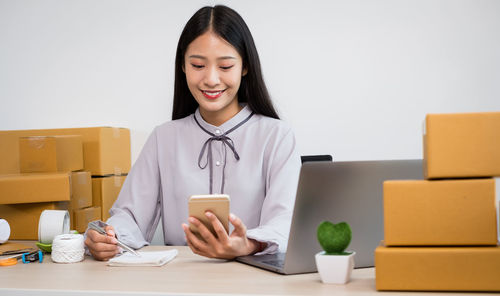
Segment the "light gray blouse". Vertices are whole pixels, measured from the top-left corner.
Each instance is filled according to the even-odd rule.
[[[247,227],[247,236],[258,241],[267,243],[267,247],[261,254],[286,250],[300,167],[300,158],[296,148],[296,142],[292,130],[282,121],[252,113],[249,107],[245,106],[238,114],[220,126],[214,126],[204,121],[198,110],[192,115],[165,123],[155,128],[145,144],[139,156],[128,175],[117,199],[110,211],[111,216],[107,222],[114,227],[119,239],[136,249],[148,244],[152,239],[159,221],[163,222],[164,240],[166,245],[186,245],[185,235],[180,223],[187,223],[188,213],[188,200],[191,195],[209,194],[211,185],[213,193],[224,193],[230,195],[230,211],[239,217]],[[228,132],[226,141],[215,140],[206,142],[213,137],[223,135]]]

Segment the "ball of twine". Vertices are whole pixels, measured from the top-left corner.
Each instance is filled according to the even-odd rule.
[[[79,234],[62,234],[56,236],[53,241],[52,246],[51,260],[58,263],[74,263],[82,261],[84,258],[84,239],[83,235]]]

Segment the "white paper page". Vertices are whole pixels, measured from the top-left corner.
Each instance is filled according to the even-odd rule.
[[[142,256],[139,257],[127,252],[119,256],[113,258],[108,261],[108,266],[161,266],[169,262],[175,258],[178,253],[178,249],[171,249],[173,250],[162,251],[140,252],[142,251],[137,252]]]

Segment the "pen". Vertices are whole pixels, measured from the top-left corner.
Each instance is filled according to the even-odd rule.
[[[124,244],[124,243],[117,239],[117,245],[131,253],[136,256],[140,257],[140,254],[138,253],[134,250],[128,246]]]
[[[101,234],[106,235],[108,235],[107,234],[103,227],[95,224],[98,223],[102,225],[106,226],[108,225],[101,221],[93,221],[88,224],[89,228],[95,230]],[[119,240],[117,238],[117,245],[122,248],[136,256],[140,257],[140,254]]]

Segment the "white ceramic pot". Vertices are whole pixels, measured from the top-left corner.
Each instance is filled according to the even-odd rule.
[[[349,255],[325,255],[324,251],[316,254],[315,257],[316,265],[321,279],[323,283],[336,284],[343,284],[347,283],[350,279],[351,274],[354,267],[354,258],[355,252],[353,252]]]

